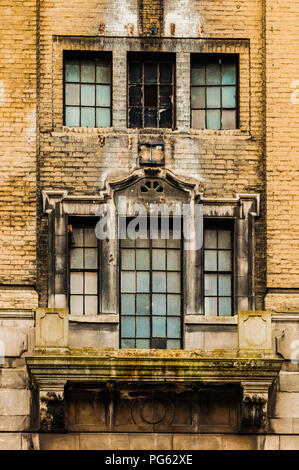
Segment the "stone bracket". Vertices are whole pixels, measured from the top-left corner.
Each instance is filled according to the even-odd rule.
[[[65,432],[64,392],[64,390],[47,391],[41,390],[39,395],[40,417],[40,432]]]
[[[241,408],[241,421],[240,419],[241,430],[246,432],[251,431],[258,432],[262,432],[266,431],[267,423],[268,390],[270,386],[269,382],[259,383],[241,382],[241,386],[243,387],[243,394]]]

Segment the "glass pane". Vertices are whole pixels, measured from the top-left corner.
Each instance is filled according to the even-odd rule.
[[[153,292],[165,292],[166,290],[166,273],[164,272],[153,272],[152,277],[152,288]]]
[[[142,65],[137,63],[131,63],[129,66],[129,79],[131,83],[141,83],[142,79]]]
[[[82,62],[81,65],[81,82],[86,82],[88,83],[95,82],[95,63],[89,62]]]
[[[121,265],[123,270],[135,270],[135,250],[133,249],[122,249],[121,254]]]
[[[96,79],[97,83],[110,83],[111,79],[111,70],[110,65],[101,64],[97,64],[96,67]]]
[[[141,109],[130,109],[129,114],[129,124],[131,128],[135,128],[134,127],[138,128],[142,127],[142,116]]]
[[[155,270],[165,270],[166,268],[166,250],[162,249],[153,249],[152,252],[152,269]]]
[[[217,269],[217,251],[211,250],[205,250],[204,256],[205,260],[205,270],[208,271],[216,271]]]
[[[80,103],[80,86],[76,84],[66,84],[65,89],[65,101],[66,105],[79,105]]]
[[[96,127],[110,127],[111,125],[111,113],[110,108],[97,108],[96,111]]]
[[[217,298],[211,297],[205,297],[205,315],[208,316],[217,316]]]
[[[85,314],[88,315],[97,315],[98,311],[98,301],[97,296],[85,296]]]
[[[230,249],[231,247],[231,231],[229,230],[218,230],[218,247],[221,248],[226,248]]]
[[[172,83],[172,64],[170,63],[161,63],[160,66],[160,83]]]
[[[84,231],[84,235],[85,243],[84,243],[86,247],[97,247],[98,243],[98,240],[96,236],[95,229],[96,228],[85,228]]]
[[[136,314],[139,315],[149,315],[150,313],[150,296],[147,294],[140,294],[136,295]]]
[[[143,349],[149,349],[150,347],[150,340],[142,339],[137,339],[136,342],[136,348]]]
[[[152,297],[152,311],[153,315],[166,315],[166,295],[164,294],[153,294]]]
[[[205,111],[203,110],[192,110],[192,128],[197,129],[205,129]]]
[[[144,66],[144,83],[157,83],[157,64],[149,64],[145,63]]]
[[[167,314],[170,315],[180,315],[181,309],[181,299],[180,295],[170,294],[168,294],[167,297]]]
[[[150,291],[150,277],[149,272],[137,272],[137,292],[145,292],[145,293]]]
[[[222,112],[222,129],[235,129],[236,127],[236,111],[232,111],[224,110]]]
[[[155,110],[145,109],[144,112],[144,127],[151,127],[156,128],[157,126],[157,111]]]
[[[83,269],[83,249],[81,248],[72,248],[70,252],[70,265],[71,269]]]
[[[206,67],[206,75],[207,85],[215,85],[220,84],[220,68],[219,64],[208,64]]]
[[[74,228],[73,226],[73,235],[75,243],[75,245],[79,247],[79,246],[83,246],[83,229],[81,228]]]
[[[219,295],[230,296],[231,294],[231,275],[221,275],[223,274],[219,275],[218,282]]]
[[[81,85],[81,105],[84,106],[95,106],[95,86],[93,85]]]
[[[85,293],[88,294],[97,294],[98,290],[98,274],[95,272],[86,272],[85,275]]]
[[[80,111],[79,107],[71,107],[67,106],[66,108],[65,115],[65,125],[68,126],[79,126],[80,124]]]
[[[164,110],[165,109],[160,109],[159,112],[160,119],[159,120],[159,127],[162,128],[171,128],[172,126],[172,109],[168,109]]]
[[[144,89],[144,105],[148,107],[157,107],[157,86],[145,86]]]
[[[167,291],[169,292],[173,292],[175,293],[180,292],[180,273],[174,272],[170,272],[168,273],[167,274]]]
[[[152,320],[152,336],[155,337],[165,337],[166,335],[166,318],[164,317],[153,317]]]
[[[205,83],[205,67],[203,66],[193,66],[191,69],[191,85],[204,85]]]
[[[225,85],[236,84],[236,68],[235,64],[225,63],[223,61],[222,68],[222,84]]]
[[[150,336],[150,319],[147,317],[138,317],[140,318],[136,318],[136,337],[139,338],[149,338]]]
[[[232,314],[231,309],[231,298],[221,298],[220,296],[219,301],[219,315],[222,316],[229,316]]]
[[[75,62],[69,62],[65,64],[65,80],[68,82],[78,82],[80,81],[79,76],[80,70],[79,63],[74,61]]]
[[[207,274],[205,276],[205,287],[204,291],[205,295],[209,296],[210,295],[217,295],[217,275],[213,275]]]
[[[95,108],[88,107],[90,108],[81,108],[81,126],[91,127],[95,127]]]
[[[135,295],[133,294],[122,294],[121,297],[121,314],[124,315],[131,315],[135,314]]]
[[[167,349],[180,349],[181,345],[180,344],[180,340],[167,340]]]
[[[168,86],[161,86],[160,89],[160,97],[159,104],[160,108],[165,107],[171,107],[172,105],[172,87]]]
[[[207,110],[207,129],[220,129],[220,110]]]
[[[234,86],[229,86],[227,87],[223,87],[222,90],[222,107],[225,108],[235,108],[236,106],[236,87]]]
[[[122,317],[121,320],[122,337],[126,337],[131,338],[135,337],[135,318],[133,317]]]
[[[142,104],[142,88],[139,86],[131,86],[129,90],[129,106],[141,106]]]
[[[81,272],[73,272],[71,273],[70,274],[70,290],[71,294],[83,294],[83,273]]]
[[[126,349],[135,348],[135,340],[123,339],[122,338],[121,344],[121,348]]]
[[[181,322],[180,318],[170,317],[168,317],[167,320],[167,336],[169,337],[176,338],[180,338],[181,334]]]
[[[110,85],[97,85],[96,88],[96,102],[97,106],[110,107],[111,103],[111,96],[110,92],[111,88]]]
[[[191,107],[194,108],[204,108],[205,106],[205,88],[201,87],[192,87],[191,90]]]
[[[207,90],[207,108],[219,108],[220,106],[220,88],[216,87],[208,87]]]
[[[86,248],[85,251],[85,269],[97,269],[98,263],[98,250],[95,248]]]
[[[136,269],[139,270],[149,270],[150,268],[150,254],[149,250],[145,249],[137,249],[136,252]]]
[[[206,229],[204,232],[204,242],[205,248],[217,248],[217,230],[212,230]]]
[[[135,292],[135,273],[133,272],[129,272],[123,271],[121,274],[121,288],[122,292]]]
[[[179,250],[167,250],[167,270],[180,270],[180,256],[181,254]]]
[[[83,296],[73,295],[71,295],[70,298],[70,313],[73,315],[83,315]]]
[[[218,270],[221,271],[230,271],[231,269],[231,251],[219,251],[218,254]]]

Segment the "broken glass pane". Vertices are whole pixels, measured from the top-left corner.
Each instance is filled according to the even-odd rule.
[[[172,64],[170,63],[161,63],[160,66],[160,83],[172,83]]]
[[[80,80],[80,70],[79,63],[75,61],[73,62],[67,62],[65,65],[65,80],[68,82],[79,82]]]
[[[220,108],[220,88],[216,87],[207,87],[207,108]]]
[[[205,83],[205,67],[203,66],[193,66],[191,70],[191,85],[204,85]]]
[[[129,90],[129,105],[132,106],[141,106],[142,104],[142,88],[139,86],[131,86]]]
[[[171,128],[172,126],[172,109],[168,109],[164,110],[162,109],[160,110],[159,111],[160,118],[159,123],[159,127],[162,128]]]
[[[161,86],[160,89],[160,95],[159,106],[162,107],[171,107],[172,105],[172,87],[170,86]]]
[[[156,128],[157,126],[157,111],[155,110],[145,109],[144,112],[144,127],[149,127]]]
[[[80,103],[80,86],[76,84],[66,84],[65,89],[65,101],[66,105],[79,105]]]
[[[80,124],[80,108],[78,107],[74,107],[66,106],[65,119],[65,125],[68,126],[79,126]]]
[[[194,108],[204,108],[205,106],[205,88],[201,87],[192,87],[191,90],[191,107]]]
[[[144,100],[145,106],[150,107],[157,107],[157,86],[145,86],[144,89]]]
[[[142,114],[141,109],[137,109],[130,109],[129,114],[129,126],[132,128],[141,128],[142,126]]]
[[[97,85],[96,88],[96,102],[97,106],[108,107],[109,107],[111,103],[110,88],[111,90],[110,85]]]
[[[129,67],[129,77],[130,83],[141,83],[142,79],[142,65],[138,63],[131,63]]]
[[[144,63],[144,83],[157,83],[157,64]]]

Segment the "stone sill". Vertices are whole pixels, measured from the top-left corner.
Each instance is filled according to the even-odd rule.
[[[69,315],[69,320],[70,322],[79,323],[114,323],[118,324],[119,322],[119,315],[115,314],[101,314],[97,315]]]
[[[202,324],[206,325],[210,324],[217,325],[236,325],[237,327],[238,321],[238,315],[231,316],[225,317],[212,316],[196,315],[185,315],[184,319],[184,323],[187,324]]]

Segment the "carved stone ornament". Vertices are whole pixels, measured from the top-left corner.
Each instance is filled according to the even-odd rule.
[[[40,432],[64,432],[65,430],[64,401],[64,391],[40,391]]]

